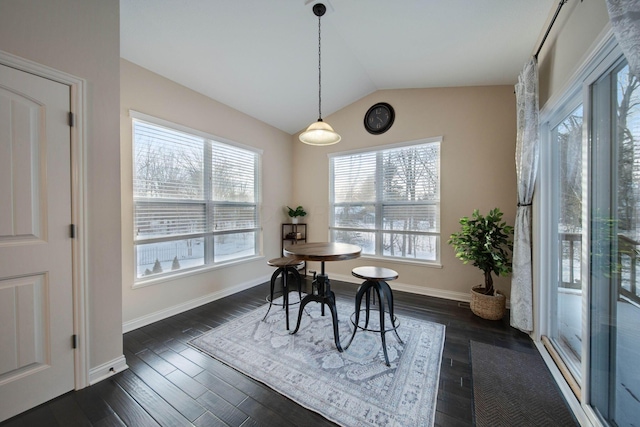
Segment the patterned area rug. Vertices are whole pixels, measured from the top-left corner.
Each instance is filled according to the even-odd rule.
[[[191,341],[193,346],[247,375],[261,382],[303,406],[338,424],[345,426],[432,426],[434,422],[440,367],[446,327],[439,324],[398,316],[400,323],[398,333],[404,344],[399,343],[393,331],[385,334],[391,368],[385,365],[379,333],[359,331],[350,347],[343,353],[338,352],[334,344],[331,316],[328,308],[324,317],[320,313],[320,303],[306,305],[300,329],[295,335],[290,335],[285,327],[285,312],[281,307],[273,306],[268,317],[263,321],[268,304],[229,322]],[[352,330],[349,319],[353,309],[353,302],[338,301],[339,330],[342,344],[347,342]],[[295,328],[299,305],[291,305],[290,310],[291,330]]]

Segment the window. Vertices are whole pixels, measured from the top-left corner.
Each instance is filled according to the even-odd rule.
[[[330,232],[332,241],[361,245],[363,255],[368,255],[431,263],[439,263],[439,199],[440,177],[439,163],[441,137],[401,145],[385,147],[377,150],[334,155],[330,157],[331,204]]]
[[[137,113],[133,113],[133,156],[134,238],[137,280],[143,280],[169,274],[173,272],[218,264],[251,257],[259,253],[260,152],[216,140],[210,136]]]

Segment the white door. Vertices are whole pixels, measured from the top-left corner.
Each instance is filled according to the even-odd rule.
[[[62,84],[5,66],[0,64],[0,422],[74,388],[74,352],[72,346],[73,327],[71,217],[70,136],[68,117],[70,109],[70,87]]]

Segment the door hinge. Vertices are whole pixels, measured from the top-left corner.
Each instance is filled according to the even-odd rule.
[[[71,238],[75,238],[76,236],[76,229],[75,224],[70,224],[70,236]]]
[[[75,119],[74,121],[74,116],[73,112],[69,112],[69,116],[68,118],[70,127],[74,127]]]
[[[73,335],[72,336],[72,348],[75,349],[77,348],[77,335],[75,334]]]

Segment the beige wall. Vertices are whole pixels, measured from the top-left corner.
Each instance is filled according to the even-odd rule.
[[[119,101],[119,0],[0,0],[0,49],[7,52],[87,80],[86,169],[87,173],[86,204],[87,229],[78,231],[85,234],[87,241],[87,277],[89,313],[89,359],[90,369],[122,356],[122,312],[120,276],[121,262],[120,219],[120,168],[118,107]]]
[[[441,268],[361,258],[353,261],[327,263],[326,270],[336,278],[351,279],[350,270],[358,265],[377,265],[395,269],[399,274],[399,279],[393,283],[395,287],[417,292],[453,298],[466,298],[471,286],[483,282],[483,276],[476,268],[463,264],[455,258],[453,250],[446,242],[450,234],[458,230],[460,217],[470,215],[475,207],[485,213],[493,207],[502,208],[508,223],[514,224],[516,198],[515,175],[515,98],[513,86],[492,86],[378,91],[325,118],[343,138],[339,144],[327,147],[316,147],[304,145],[294,136],[293,188],[294,204],[302,204],[308,211],[309,235],[312,241],[326,241],[328,237],[328,153],[347,151],[443,135],[441,150]],[[396,113],[395,123],[387,133],[376,136],[367,133],[363,126],[363,115],[371,105],[383,101],[392,104]],[[500,278],[495,284],[509,296],[509,278]]]
[[[290,135],[125,60],[121,60],[121,105],[120,109],[122,174],[122,272],[123,318],[126,328],[136,327],[211,298],[217,298],[240,286],[249,286],[264,282],[273,271],[264,261],[279,256],[280,250],[280,223],[285,219],[283,206],[291,203],[292,152]],[[131,120],[129,116],[129,109],[176,123],[245,145],[264,150],[262,159],[263,195],[262,215],[263,227],[263,258],[237,265],[220,268],[184,278],[165,281],[149,286],[132,289],[134,274],[133,255],[132,154]]]
[[[567,3],[561,11],[538,57],[539,61],[540,101],[540,107],[543,107],[547,100],[561,91],[578,68],[584,61],[592,46],[609,26],[609,21],[605,0],[589,0],[584,2],[572,1]]]

